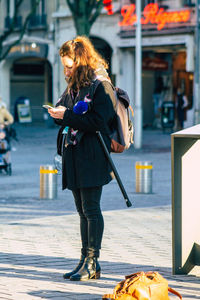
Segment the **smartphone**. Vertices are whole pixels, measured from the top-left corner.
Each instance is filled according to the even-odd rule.
[[[49,105],[41,105],[45,108],[48,109],[52,109],[53,107]]]

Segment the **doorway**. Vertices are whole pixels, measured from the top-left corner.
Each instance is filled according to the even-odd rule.
[[[112,79],[112,68],[111,64],[112,54],[113,51],[109,44],[104,40],[100,38],[94,37],[90,37],[90,39],[93,44],[95,48],[101,55],[106,61],[107,62],[109,67],[108,70],[109,76],[110,76],[113,83],[115,84]]]
[[[11,68],[10,73],[11,84],[10,85],[10,105],[11,111],[14,115],[14,111],[16,100],[22,97],[29,99],[31,108],[32,122],[36,123],[44,122],[44,118],[43,116],[44,112],[42,106],[45,103],[52,103],[52,69],[50,63],[46,59],[40,58],[35,58],[31,57],[29,58],[22,58],[15,60]]]

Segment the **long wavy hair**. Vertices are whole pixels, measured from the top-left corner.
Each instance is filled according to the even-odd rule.
[[[68,88],[78,90],[83,87],[90,85],[95,76],[95,72],[100,66],[106,69],[108,68],[108,64],[106,62],[102,57],[94,48],[91,42],[87,37],[83,36],[78,36],[74,39],[66,42],[61,46],[59,53],[61,57],[67,56],[71,58],[75,63],[75,67],[69,79],[68,84]]]

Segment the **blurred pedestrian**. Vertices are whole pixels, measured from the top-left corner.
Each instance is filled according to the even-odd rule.
[[[9,166],[9,170],[11,170],[10,167],[10,137],[9,132],[10,130],[9,125],[11,125],[12,124],[14,120],[13,117],[9,111],[7,110],[6,105],[2,100],[2,97],[0,97],[0,154],[1,152],[0,159],[0,163],[2,164],[6,163],[7,166]]]
[[[115,114],[114,108],[116,104],[113,89],[108,77],[106,70],[108,66],[105,61],[96,51],[88,38],[80,36],[72,40],[65,42],[60,49],[60,56],[64,69],[65,79],[69,85],[57,104],[55,108],[47,110],[61,127],[61,131],[65,136],[62,156],[63,162],[63,189],[67,188],[72,190],[76,207],[80,217],[80,232],[82,244],[81,257],[77,267],[73,271],[63,275],[65,279],[69,278],[75,281],[99,278],[101,270],[98,260],[100,252],[104,226],[103,218],[100,206],[100,202],[103,186],[111,181],[111,169],[97,136],[96,132],[100,131],[109,150],[112,143],[108,135],[111,133],[111,124],[114,120]],[[80,115],[75,113],[74,107],[80,102],[88,102],[88,110],[84,112]],[[94,80],[101,80],[91,98]],[[61,150],[59,144],[57,149]]]
[[[7,110],[6,105],[2,100],[1,96],[0,99],[0,124],[4,126],[6,126],[11,125],[14,121],[12,114]]]
[[[184,93],[184,91],[180,88],[177,89],[176,102],[176,108],[177,112],[178,126],[179,129],[183,129],[184,127],[185,114],[185,110],[188,105],[188,101],[187,97]]]
[[[159,108],[160,109],[162,105],[162,94],[164,86],[163,84],[163,80],[161,76],[160,76],[156,79],[155,84],[155,86],[153,95],[154,107],[154,117],[157,118],[160,112]]]
[[[160,76],[156,78],[155,83],[154,91],[153,95],[154,111],[154,116],[153,127],[155,128],[159,128],[161,126],[160,122],[160,118],[161,110],[163,99],[163,90],[164,86],[162,77]]]

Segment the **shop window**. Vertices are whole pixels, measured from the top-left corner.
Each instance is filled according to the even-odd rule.
[[[46,16],[45,9],[45,0],[41,0],[38,6],[37,6],[35,14],[31,17],[29,24],[29,28],[43,28],[47,26]],[[31,5],[32,9],[35,3],[35,0],[31,0]]]
[[[162,6],[162,0],[142,0],[141,3],[141,7],[143,11],[144,7],[148,5],[149,4],[154,3],[158,3],[159,7],[161,3]],[[136,4],[136,0],[130,0],[130,3]]]
[[[151,3],[156,3],[160,6],[158,7],[162,7],[166,9],[170,6],[167,5],[168,0],[143,0],[142,3],[143,4],[142,8],[143,8],[147,5]]]
[[[156,3],[160,1],[157,0],[142,0],[141,2],[143,7],[144,6],[145,6],[151,3]],[[130,3],[136,4],[136,0],[130,0]]]

